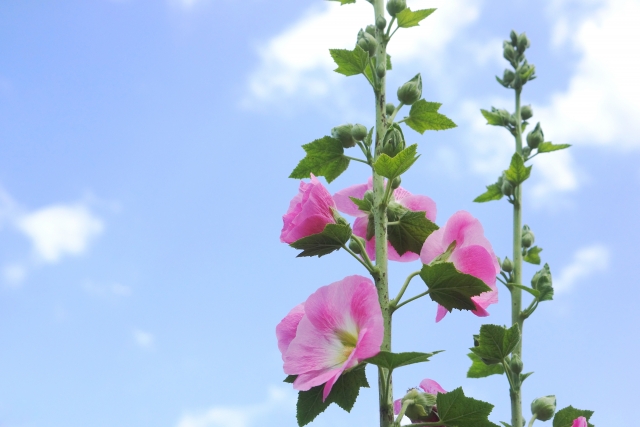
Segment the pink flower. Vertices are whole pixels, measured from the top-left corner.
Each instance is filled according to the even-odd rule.
[[[587,421],[585,417],[579,416],[581,417],[579,417],[573,421],[572,427],[588,427],[588,425]]]
[[[489,241],[485,238],[483,228],[479,221],[466,211],[459,211],[450,217],[445,226],[434,232],[426,239],[420,254],[421,261],[425,264],[432,262],[435,258],[444,253],[452,242],[456,240],[456,245],[448,261],[453,263],[457,270],[463,273],[471,275],[480,279],[489,286],[492,290],[471,298],[477,308],[472,311],[475,315],[482,317],[490,315],[485,309],[490,305],[498,302],[498,293],[496,285],[496,276],[500,271],[500,266]],[[444,307],[439,306],[435,322],[439,322],[448,312]]]
[[[423,379],[419,386],[425,393],[436,395],[439,393],[447,393],[436,381],[429,379]],[[402,407],[402,399],[398,399],[394,401],[394,412],[396,415],[399,414]]]
[[[283,217],[283,226],[280,238],[281,242],[286,243],[291,243],[308,236],[322,232],[327,224],[331,224],[336,223],[333,215],[333,211],[336,207],[334,200],[326,189],[315,176],[311,173],[311,183],[306,183],[301,181],[298,194],[291,200],[289,208],[287,212]]]
[[[351,201],[350,197],[363,199],[366,191],[373,189],[372,178],[369,179],[368,183],[351,186],[340,191],[334,195],[335,202],[339,211],[349,215],[357,217],[353,226],[353,233],[358,236],[366,239],[367,228],[369,221],[369,217],[367,213],[360,211],[356,205]],[[435,221],[437,211],[435,202],[427,196],[415,195],[400,187],[393,191],[393,197],[398,204],[412,211],[425,211],[427,219]],[[409,262],[417,260],[420,256],[412,252],[407,252],[401,256],[397,252],[389,242],[388,245],[388,259],[392,261]],[[375,260],[375,237],[367,241],[365,247],[367,254],[371,260]]]
[[[355,366],[361,361],[379,353],[384,331],[382,315],[375,286],[368,278],[354,275],[319,289],[309,297],[305,303],[294,308],[276,328],[279,348],[283,357],[285,374],[298,376],[293,384],[295,389],[305,391],[324,383],[323,400],[327,398],[334,384],[344,371]]]

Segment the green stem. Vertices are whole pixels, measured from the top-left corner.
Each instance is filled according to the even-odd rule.
[[[406,300],[399,304],[393,308],[393,311],[395,311],[401,307],[413,301],[429,294],[430,292],[429,290]]]
[[[346,158],[351,160],[356,161],[369,165],[369,162],[364,160],[348,156],[343,156]]]
[[[537,418],[536,414],[533,414],[533,415],[529,422],[528,427],[532,427],[534,422]]]
[[[413,400],[409,399],[405,400],[407,401],[402,402],[402,407],[397,417],[395,422],[399,425],[406,411],[406,410],[410,404],[413,404]]]
[[[395,299],[390,302],[391,306],[395,309],[400,300],[404,294],[409,284],[414,277],[420,274],[421,271],[418,271],[411,273],[406,279],[403,285]]]
[[[392,17],[392,18],[388,25],[386,34],[384,36],[386,40],[387,41],[388,41],[390,37],[389,36],[391,29],[392,26],[396,19],[396,17]]]
[[[398,106],[397,106],[392,114],[388,119],[388,122],[392,124],[397,114],[400,110],[405,104],[401,102],[400,102]]]
[[[366,262],[359,256],[345,245],[342,245],[342,248],[350,254],[368,270],[371,274],[375,274],[375,266],[372,265],[370,261],[369,262],[369,263]]]

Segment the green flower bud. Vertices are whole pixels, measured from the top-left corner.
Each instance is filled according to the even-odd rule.
[[[378,16],[376,19],[376,27],[381,30],[384,30],[387,24],[387,22],[384,16]]]
[[[356,142],[351,133],[353,125],[351,124],[345,124],[332,128],[331,133],[332,137],[336,139],[340,140],[344,148],[348,148],[356,146]]]
[[[535,241],[535,237],[533,233],[527,225],[526,224],[523,228],[521,238],[522,242],[522,246],[525,248],[529,248],[533,243]]]
[[[531,405],[531,409],[532,415],[536,415],[536,418],[541,421],[546,421],[551,420],[556,410],[556,397],[553,395],[548,395],[550,396],[541,397],[534,400]]]
[[[511,196],[513,193],[513,186],[508,180],[504,179],[503,180],[501,188],[502,192],[505,196]]]
[[[386,66],[383,64],[378,64],[376,67],[376,73],[379,78],[381,78],[385,76],[386,74]]]
[[[412,105],[421,98],[422,94],[422,84],[421,75],[417,73],[417,75],[398,89],[397,94],[398,100],[406,105]]]
[[[536,149],[540,143],[544,142],[544,135],[539,122],[538,122],[535,127],[533,131],[529,132],[527,136],[527,145],[532,149]]]
[[[395,15],[400,12],[406,8],[406,0],[388,0],[387,3],[386,8],[388,12],[392,17],[393,17],[397,16]]]
[[[516,30],[511,30],[510,35],[511,43],[513,47],[516,47],[518,43],[518,34],[514,31]]]
[[[516,55],[515,50],[513,46],[507,42],[504,42],[503,47],[503,54],[504,58],[510,62],[510,63],[515,64]]]
[[[375,53],[378,43],[374,36],[373,36],[367,32],[360,31],[358,38],[357,45],[367,52],[371,56],[375,55]]]
[[[421,392],[416,389],[410,389],[402,399],[403,404],[408,401],[411,403],[406,407],[405,415],[413,422],[419,422],[438,421],[436,420],[431,420],[429,417],[433,410],[436,403],[436,396],[426,393]]]
[[[361,247],[355,239],[354,241],[354,237],[357,238],[356,239],[360,237],[354,236],[352,236],[351,240],[349,242],[349,249],[356,254],[360,254],[361,252]]]
[[[400,126],[394,123],[388,129],[383,140],[382,148],[381,153],[387,154],[388,156],[393,157],[405,148],[405,140]]]
[[[351,134],[354,139],[358,141],[361,141],[365,139],[368,133],[367,129],[364,125],[360,124],[355,124],[351,129]]]
[[[391,184],[392,185],[392,189],[396,189],[400,186],[401,182],[401,177],[399,176],[395,178],[394,178]]]
[[[375,37],[376,33],[376,27],[373,25],[369,25],[365,28],[365,32],[366,32]]]
[[[522,120],[526,120],[530,119],[533,115],[532,108],[530,105],[526,105],[521,108],[521,116]]]
[[[502,263],[502,270],[508,273],[512,272],[513,270],[513,264],[511,260],[507,257],[506,256],[504,260]]]
[[[515,78],[515,73],[509,69],[505,69],[503,75],[503,79],[499,80],[502,85],[506,87],[511,87],[512,83]]]
[[[517,47],[519,52],[522,53],[528,48],[530,47],[530,41],[527,37],[525,33],[523,33],[517,36]]]
[[[368,201],[373,207],[374,203],[374,198],[373,191],[369,190],[368,190],[364,193],[363,200]]]
[[[552,286],[552,278],[550,270],[547,263],[543,268],[534,274],[531,281],[532,288],[537,290],[541,290],[548,287]]]
[[[523,148],[523,156],[525,159],[526,160],[529,156],[531,153],[531,148],[527,146],[526,146],[524,147]]]
[[[385,107],[386,114],[387,116],[391,116],[395,110],[395,105],[392,103],[387,103]]]
[[[523,363],[521,359],[517,354],[513,354],[510,361],[510,367],[512,372],[516,374],[520,374],[522,372],[523,368]]]

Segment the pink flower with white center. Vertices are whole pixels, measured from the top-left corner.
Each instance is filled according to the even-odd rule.
[[[479,221],[466,211],[459,211],[450,217],[445,226],[434,232],[427,238],[422,248],[420,255],[422,263],[429,264],[436,258],[446,252],[450,244],[455,241],[456,245],[448,260],[453,263],[457,270],[463,273],[468,274],[480,279],[489,286],[492,290],[471,298],[477,308],[472,311],[476,316],[484,317],[490,315],[485,309],[490,305],[498,302],[498,293],[496,285],[496,276],[500,271],[500,266],[489,241],[485,238],[483,228]],[[439,306],[435,322],[439,322],[447,313],[447,311],[443,306]]]
[[[447,393],[436,381],[429,379],[425,379],[421,381],[419,387],[426,393],[436,395],[439,393]],[[398,399],[394,401],[394,412],[396,415],[399,414],[402,407],[402,399]]]
[[[587,421],[585,417],[581,416],[582,417],[579,417],[573,421],[572,427],[588,427],[588,425]]]
[[[363,199],[366,191],[373,189],[372,178],[369,178],[368,183],[351,186],[340,191],[333,196],[338,210],[346,214],[356,217],[353,227],[353,234],[366,239],[367,229],[369,221],[369,215],[359,210],[357,206],[351,201],[350,197]],[[412,211],[425,211],[427,220],[435,221],[437,212],[435,202],[427,196],[419,195],[413,195],[402,187],[398,187],[393,193],[394,202]],[[407,252],[401,256],[397,252],[389,242],[388,244],[388,259],[392,261],[407,262],[415,261],[419,258],[418,254],[411,252]],[[371,260],[375,260],[375,236],[366,242],[365,248],[368,256]]]
[[[323,400],[327,398],[334,384],[344,371],[357,365],[360,361],[374,356],[379,353],[384,331],[382,313],[380,308],[376,289],[371,280],[361,276],[354,275],[319,289],[309,297],[305,303],[294,308],[280,323],[276,329],[278,345],[284,359],[284,372],[289,375],[298,375],[293,384],[295,389],[305,391],[324,383]]]
[[[327,190],[312,173],[310,183],[300,182],[299,193],[291,200],[289,208],[283,218],[283,226],[280,238],[281,242],[286,243],[292,243],[298,240],[311,235],[321,233],[326,225],[337,223],[332,212],[336,207],[335,203],[331,195]]]

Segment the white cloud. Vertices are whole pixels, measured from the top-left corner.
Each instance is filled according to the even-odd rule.
[[[582,280],[589,278],[592,274],[604,271],[609,267],[610,259],[610,250],[604,246],[599,244],[595,244],[578,250],[574,255],[573,261],[560,272],[559,276],[553,280],[553,285],[556,293],[564,293],[569,291],[577,285]]]
[[[295,396],[289,388],[271,386],[268,391],[268,397],[264,402],[260,403],[241,406],[215,406],[205,411],[198,413],[189,413],[182,416],[176,427],[258,427],[264,424],[264,420],[266,416],[275,411],[292,407],[295,402]]]
[[[90,212],[88,208],[80,204],[72,205],[64,205],[60,204],[40,209],[24,215],[16,221],[18,228],[30,238],[33,244],[35,252],[39,258],[49,263],[56,263],[65,255],[80,255],[87,250],[89,242],[102,233],[104,227],[103,222]]]
[[[133,337],[135,341],[138,346],[144,349],[149,349],[153,347],[155,340],[154,335],[148,332],[143,331],[139,329],[135,329],[133,332]]]

